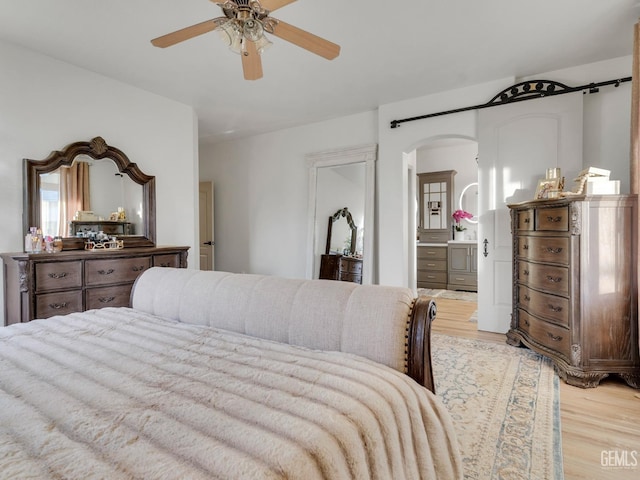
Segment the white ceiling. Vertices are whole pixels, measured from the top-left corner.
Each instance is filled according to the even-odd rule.
[[[151,38],[221,15],[220,7],[208,0],[0,0],[0,39],[10,42],[195,107],[198,117],[201,142],[214,142],[376,109],[379,105],[510,76],[520,77],[632,54],[634,25],[640,12],[637,0],[300,0],[276,11],[271,15],[341,45],[341,55],[331,62],[273,36],[273,46],[263,54],[264,78],[251,82],[243,80],[240,57],[228,50],[215,31],[163,50],[150,45]]]

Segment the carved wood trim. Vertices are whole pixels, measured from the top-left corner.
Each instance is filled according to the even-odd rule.
[[[407,346],[408,344],[408,369],[407,374],[423,386],[435,393],[435,386],[433,376],[431,353],[431,324],[435,318],[437,310],[435,301],[429,297],[423,296],[419,296],[415,301],[412,309],[408,331]]]

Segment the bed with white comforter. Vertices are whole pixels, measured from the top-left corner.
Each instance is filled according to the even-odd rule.
[[[234,306],[259,326],[252,300],[272,290],[269,277],[194,272],[182,269],[151,269],[142,276],[133,293],[133,308],[105,308],[0,328],[0,478],[139,479],[442,479],[462,477],[461,462],[450,416],[435,396],[399,369],[345,350],[357,350],[363,339],[355,339],[354,348],[345,349],[350,321],[347,314],[339,320],[338,348],[314,348],[315,341],[332,343],[328,338],[291,341],[296,335],[292,324],[297,302],[309,303],[328,285],[324,297],[346,311],[359,304],[358,293],[363,287],[329,285],[343,282],[278,280],[278,290],[292,290],[286,322],[290,342],[270,338],[286,329],[279,327],[260,338],[247,332],[252,327],[227,322],[225,330],[212,324],[217,302],[247,294],[245,302]],[[209,284],[204,307],[194,303],[187,293],[202,287],[202,282]],[[274,309],[288,309],[273,299],[270,306],[262,298],[263,318],[272,318]],[[373,317],[385,310],[372,299]],[[346,294],[336,301],[335,288]],[[376,346],[371,357],[381,354]],[[381,291],[368,286],[378,297]],[[242,293],[233,282],[242,284]]]

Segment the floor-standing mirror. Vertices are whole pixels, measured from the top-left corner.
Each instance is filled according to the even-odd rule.
[[[347,208],[357,228],[355,246],[341,250],[362,259],[362,284],[369,284],[373,283],[373,261],[375,162],[377,154],[377,145],[370,145],[313,153],[306,156],[309,166],[308,239],[307,256],[307,278],[320,278],[321,255],[326,254],[327,238],[327,220],[338,211]],[[348,240],[345,234],[345,241],[352,239],[350,230]]]

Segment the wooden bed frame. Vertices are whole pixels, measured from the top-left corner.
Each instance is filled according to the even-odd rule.
[[[426,388],[435,393],[435,386],[433,376],[431,353],[431,324],[435,318],[437,311],[435,301],[429,297],[421,296],[416,298],[413,306],[410,319],[407,339],[408,375]]]

